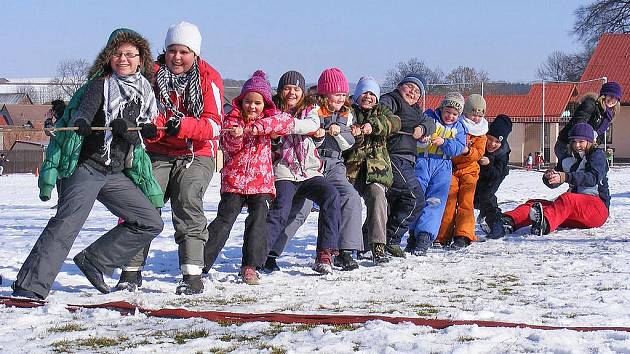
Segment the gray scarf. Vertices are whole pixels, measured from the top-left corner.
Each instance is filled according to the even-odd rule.
[[[130,102],[137,102],[140,106],[140,113],[136,120],[136,124],[146,123],[154,119],[157,115],[157,107],[154,93],[150,84],[146,78],[139,72],[128,76],[120,76],[114,73],[104,80],[104,103],[103,108],[105,116],[105,126],[109,126],[112,120],[122,118],[122,113],[126,106]],[[110,155],[110,150],[112,139],[112,133],[110,129],[105,132],[105,147],[107,159],[105,163],[107,166],[111,162]]]

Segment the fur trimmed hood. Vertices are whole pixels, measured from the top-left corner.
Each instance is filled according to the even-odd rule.
[[[603,107],[602,96],[600,96],[596,93],[594,92],[588,92],[584,94],[578,99],[577,103],[580,104],[585,100],[587,99],[591,99],[599,103],[600,103],[601,107]],[[621,108],[621,106],[619,100],[613,109],[612,108],[613,116],[613,117],[617,116]]]
[[[88,72],[88,79],[96,75],[103,76],[111,74],[112,70],[110,66],[110,60],[114,52],[121,44],[126,43],[132,44],[139,50],[141,61],[139,68],[145,78],[151,82],[153,77],[153,61],[150,46],[147,40],[138,33],[132,30],[124,28],[120,28],[112,32],[106,45],[100,52]]]

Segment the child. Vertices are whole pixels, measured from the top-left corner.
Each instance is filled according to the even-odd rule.
[[[566,182],[569,186],[569,190],[552,201],[536,199],[529,200],[515,209],[504,214],[502,222],[507,233],[531,224],[531,234],[540,236],[551,233],[559,227],[576,228],[585,229],[599,227],[605,223],[609,214],[610,196],[607,176],[608,168],[604,151],[595,147],[596,135],[591,125],[584,123],[577,123],[571,129],[568,136],[570,143],[568,150],[571,154],[560,161],[554,170],[547,170],[543,176],[543,181],[549,188],[556,188]]]
[[[275,195],[274,179],[271,152],[271,136],[291,133],[293,128],[293,119],[289,114],[278,111],[272,100],[271,86],[267,81],[264,72],[258,70],[244,85],[239,96],[233,100],[233,109],[222,123],[221,144],[224,155],[224,164],[221,174],[221,199],[218,206],[217,216],[208,226],[209,238],[204,250],[205,268],[211,267],[229,236],[230,231],[244,204],[248,206],[248,215],[245,222],[241,275],[244,283],[252,285],[257,284],[259,279],[255,267],[261,267],[265,259],[267,243],[267,229],[266,220],[269,203]]]
[[[487,225],[491,228],[487,236],[489,238],[497,238],[502,237],[504,232],[501,223],[501,210],[498,206],[496,193],[500,185],[509,172],[508,166],[510,149],[507,138],[512,129],[512,123],[510,117],[501,113],[490,123],[487,135],[486,150],[484,156],[479,160],[480,168],[480,173],[475,192],[474,207],[480,211],[479,218],[481,221],[484,217]]]
[[[581,103],[576,110],[572,118],[563,128],[559,133],[557,142],[554,147],[554,151],[559,160],[571,154],[567,148],[569,142],[568,135],[572,127],[578,123],[587,123],[592,126],[596,133],[596,142],[603,145],[606,132],[620,108],[619,103],[622,96],[622,88],[617,82],[608,82],[603,84],[600,90],[599,97],[592,93],[584,96]]]
[[[482,158],[485,152],[486,142],[486,134],[488,130],[488,123],[484,117],[486,109],[486,101],[481,95],[473,94],[466,99],[463,111],[462,121],[468,133],[466,137],[467,143],[461,155],[452,158],[453,173],[449,193],[437,240],[441,245],[446,246],[452,242],[451,247],[456,249],[467,247],[471,242],[476,240],[474,231],[475,227],[474,208],[473,204],[476,184],[479,177],[479,167],[478,160]]]
[[[437,237],[442,217],[448,196],[451,181],[452,167],[451,158],[461,154],[466,146],[466,129],[460,118],[465,103],[462,95],[457,92],[451,92],[446,94],[440,105],[435,111],[430,109],[424,113],[436,122],[436,130],[430,142],[418,144],[418,156],[415,171],[417,177],[425,193],[425,205],[420,215],[412,227],[414,235],[410,248],[412,253],[417,256],[425,255],[429,247]]]
[[[400,129],[400,118],[391,113],[386,107],[378,105],[378,99],[380,95],[380,88],[375,79],[369,76],[364,76],[359,80],[353,96],[353,110],[356,120],[352,128],[352,133],[356,140],[354,146],[344,152],[348,178],[363,198],[367,208],[367,216],[363,225],[363,232],[364,247],[371,249],[374,257],[378,249],[384,249],[386,241],[387,204],[386,189],[391,187],[393,180],[392,170],[386,142],[389,137]],[[388,258],[373,258],[375,264]],[[342,253],[341,258],[346,254]]]
[[[400,81],[395,90],[384,95],[380,98],[380,103],[401,119],[401,130],[387,140],[387,148],[390,155],[393,175],[393,182],[387,193],[388,207],[386,251],[393,256],[398,257],[406,256],[400,246],[403,235],[409,230],[410,225],[420,213],[424,204],[424,192],[417,179],[414,172],[416,161],[418,140],[432,135],[435,130],[435,122],[423,115],[423,108],[418,105],[425,87],[423,78],[416,74],[410,74]],[[385,253],[377,249],[375,257],[386,257]]]
[[[304,89],[305,89],[304,78],[298,71],[289,71],[280,78],[278,85],[278,93],[274,98],[280,108],[294,117],[295,127],[293,134],[282,137],[275,142],[273,171],[276,177],[277,196],[271,206],[267,217],[269,254],[264,267],[265,271],[270,272],[280,270],[275,260],[282,252],[288,240],[296,232],[297,226],[288,231],[288,224],[304,204],[305,197],[315,201],[320,206],[317,245],[317,256],[314,269],[321,273],[332,273],[332,255],[337,252],[339,234],[340,206],[338,190],[322,176],[322,162],[317,155],[315,143],[311,137],[320,127],[320,119],[314,106],[308,106],[305,100]]]
[[[527,171],[531,171],[533,167],[533,157],[531,153],[529,153],[526,159],[525,163]]]
[[[324,164],[323,176],[339,191],[341,214],[339,230],[339,242],[340,258],[336,264],[345,270],[352,270],[358,268],[358,264],[351,256],[354,250],[363,251],[363,238],[361,229],[362,209],[361,197],[347,179],[345,166],[342,153],[352,147],[355,141],[350,128],[353,123],[353,118],[351,106],[348,97],[349,86],[346,78],[340,69],[336,68],[324,69],[319,78],[317,88],[318,113],[320,120],[320,128],[314,135],[317,151]]]
[[[542,167],[544,163],[544,159],[542,153],[540,152],[536,152],[535,161],[535,163],[537,167],[537,171],[539,171]]]
[[[5,163],[11,161],[6,158],[5,154],[0,154],[0,176],[4,175],[3,174],[4,168]]]

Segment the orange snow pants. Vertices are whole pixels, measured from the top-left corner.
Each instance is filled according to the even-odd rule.
[[[472,241],[477,240],[474,232],[475,226],[474,209],[473,204],[476,184],[479,177],[478,173],[468,173],[457,176],[453,175],[446,205],[437,239],[437,241],[444,245],[448,245],[454,236],[463,236],[468,238]]]

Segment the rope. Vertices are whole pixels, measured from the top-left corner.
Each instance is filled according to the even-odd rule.
[[[139,312],[152,317],[180,319],[193,318],[202,318],[210,321],[243,323],[248,322],[277,322],[287,324],[312,324],[321,325],[358,324],[376,320],[380,320],[394,324],[403,323],[410,323],[420,326],[427,326],[437,329],[444,329],[451,326],[462,325],[476,325],[480,327],[519,328],[525,328],[545,330],[569,330],[582,332],[611,331],[630,332],[630,327],[620,327],[582,326],[578,327],[535,325],[530,324],[496,321],[470,320],[450,320],[409,317],[399,317],[376,315],[352,315],[318,314],[263,313],[256,314],[215,311],[192,311],[184,309],[164,309],[152,310],[136,306],[124,301],[119,301],[99,304],[71,305],[66,305],[66,309],[71,312],[75,312],[81,309],[89,309],[100,308],[119,312],[124,315],[132,315]],[[29,308],[35,308],[45,306],[47,302],[27,299],[0,296],[0,304],[8,307]]]

